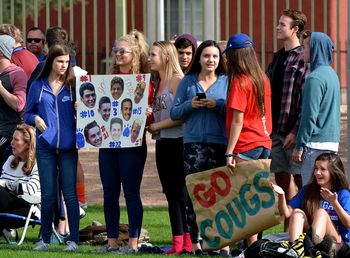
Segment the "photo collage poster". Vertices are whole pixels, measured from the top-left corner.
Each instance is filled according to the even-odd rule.
[[[77,110],[77,131],[76,144],[78,148],[117,148],[141,146],[146,120],[146,109],[148,105],[148,98],[150,74],[124,74],[122,75],[85,75],[78,77],[76,82]]]

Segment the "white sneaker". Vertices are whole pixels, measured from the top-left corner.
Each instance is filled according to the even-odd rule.
[[[34,249],[34,250],[39,251],[44,251],[49,250],[49,244],[45,243],[42,241],[40,241],[36,246]]]
[[[16,238],[16,230],[12,229],[3,229],[3,230],[2,232],[5,237],[10,238]]]
[[[64,247],[64,251],[74,251],[78,249],[78,245],[73,241],[67,241],[66,244],[67,245],[65,249]]]
[[[85,217],[86,213],[84,209],[80,207],[79,208],[79,217],[80,219],[84,217]]]
[[[18,239],[18,234],[17,230],[13,229],[3,229],[2,232],[3,235],[6,240],[10,244],[15,244],[17,243],[19,238]],[[0,236],[1,238],[1,234],[0,232]]]
[[[84,210],[88,208],[88,206],[87,202],[83,203],[79,202],[79,206],[83,209],[84,209]]]
[[[36,219],[40,220],[41,218],[41,212],[38,206],[35,206],[33,210],[33,214],[35,218]]]

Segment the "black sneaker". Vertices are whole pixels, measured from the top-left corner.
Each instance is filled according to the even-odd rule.
[[[315,247],[316,249],[324,252],[329,255],[330,258],[335,258],[337,254],[337,244],[335,238],[331,236],[325,236],[323,240],[318,244]]]
[[[208,254],[204,252],[202,251],[204,250],[198,249],[194,251],[194,255],[197,256],[208,256]]]
[[[179,254],[182,255],[194,255],[194,253],[192,251],[190,252],[184,249],[183,249],[181,253]]]
[[[214,251],[209,251],[208,254],[208,256],[220,256],[220,250],[212,250]]]
[[[232,249],[230,253],[231,257],[236,258],[243,258],[244,256],[244,252],[242,250],[238,249]]]
[[[220,250],[219,252],[219,256],[222,257],[231,257],[230,253],[228,252],[230,251],[224,250]]]

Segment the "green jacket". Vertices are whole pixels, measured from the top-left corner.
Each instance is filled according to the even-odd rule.
[[[306,79],[305,83],[302,90],[302,102],[300,126],[297,134],[296,143],[296,150],[302,151],[308,142],[340,142],[340,87],[339,78],[331,66],[332,60],[333,44],[331,40],[326,34],[318,32],[312,32],[310,42],[310,55],[311,73]]]

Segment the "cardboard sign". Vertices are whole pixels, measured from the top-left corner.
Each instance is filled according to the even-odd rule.
[[[85,75],[77,77],[76,86],[76,93],[78,105],[77,112],[77,125],[76,144],[78,148],[117,148],[141,146],[146,120],[146,109],[148,105],[148,97],[150,74],[131,74],[129,75]]]
[[[226,166],[206,171],[193,174],[186,177],[186,185],[193,204],[197,222],[200,234],[203,240],[203,248],[208,250],[220,248],[246,238],[259,232],[281,223],[281,218],[278,213],[277,198],[270,186],[269,180],[270,160],[255,160],[238,163],[233,173]]]

